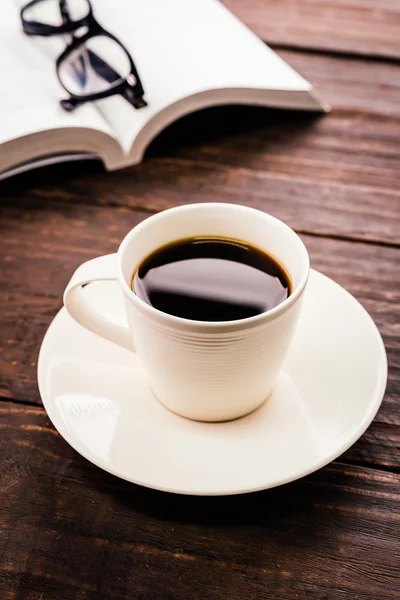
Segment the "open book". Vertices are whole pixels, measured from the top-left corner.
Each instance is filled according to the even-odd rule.
[[[19,15],[20,3],[16,0],[2,0],[2,22],[0,26],[0,76],[3,83],[0,120],[0,179],[38,165],[76,158],[100,158],[108,171],[141,162],[148,143],[169,124],[188,113],[212,106],[227,104],[246,104],[310,110],[328,110],[314,93],[311,85],[293,70],[216,0],[96,0],[92,3],[95,16],[104,27],[119,38],[130,52],[137,67],[145,90],[146,107],[136,109],[119,95],[83,105],[71,113],[65,112],[58,102],[67,96],[58,81],[54,62],[67,43],[61,36],[49,38],[29,37],[22,32]]]

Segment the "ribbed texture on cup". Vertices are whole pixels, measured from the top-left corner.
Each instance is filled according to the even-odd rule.
[[[235,418],[251,411],[266,399],[274,384],[290,342],[299,307],[297,302],[275,318],[250,329],[244,324],[242,330],[225,333],[208,331],[200,333],[187,332],[183,323],[177,321],[175,328],[167,327],[158,321],[156,312],[150,316],[136,311],[132,305],[128,306],[128,315],[134,336],[137,351],[148,372],[150,384],[160,401],[173,411],[192,419],[217,421]]]

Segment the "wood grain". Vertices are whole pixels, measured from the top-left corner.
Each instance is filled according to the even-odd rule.
[[[143,164],[113,173],[104,173],[101,169],[84,164],[45,169],[0,183],[0,196],[11,200],[20,197],[59,199],[74,203],[89,203],[128,206],[146,210],[158,210],[182,203],[213,200],[246,204],[267,211],[292,224],[299,231],[395,244],[400,244],[400,70],[394,65],[286,52],[281,55],[315,84],[318,90],[333,107],[332,114],[319,117],[305,113],[240,107],[213,109],[185,118],[168,129],[153,143]]]
[[[230,600],[263,599],[292,600],[296,598],[319,599],[370,600],[399,598],[398,541],[399,508],[398,475],[339,464],[331,465],[309,477],[289,485],[256,494],[224,498],[181,497],[148,490],[120,480],[91,465],[64,442],[54,430],[42,408],[18,406],[3,402],[0,406],[1,493],[0,520],[3,534],[0,538],[0,594],[2,598],[75,600],[138,599],[181,600],[226,598]]]
[[[369,56],[376,56],[400,59],[400,43],[398,34],[400,27],[400,6],[397,0],[385,0],[377,2],[373,0],[278,0],[223,0],[224,4],[257,34],[262,39],[270,44],[285,45],[310,50],[340,52]]]
[[[3,213],[0,228],[0,255],[2,262],[0,273],[1,304],[0,325],[5,342],[0,355],[0,396],[24,402],[40,403],[36,380],[37,356],[42,338],[53,317],[61,306],[63,291],[74,269],[87,259],[116,250],[123,235],[149,214],[122,208],[72,204],[64,202],[14,199],[12,203],[3,203]],[[375,320],[382,334],[388,353],[390,373],[386,397],[374,423],[366,434],[344,457],[349,460],[355,460],[363,464],[378,464],[388,468],[400,469],[400,437],[399,433],[400,407],[398,402],[400,387],[400,358],[398,316],[400,296],[398,251],[394,248],[341,241],[303,235],[304,240],[310,253],[312,265],[340,283],[358,298]]]
[[[400,236],[400,72],[396,63],[400,58],[400,5],[397,0],[280,0],[224,0],[265,42],[289,48],[304,48],[307,52],[279,51],[284,59],[308,79],[334,110],[323,117],[303,113],[235,107],[207,110],[178,121],[153,142],[142,165],[114,173],[104,173],[97,163],[51,167],[0,183],[0,400],[0,600],[255,600],[373,600],[400,599],[399,521],[400,447],[400,355],[399,334],[400,274],[399,252]],[[388,351],[389,377],[386,396],[377,417],[361,439],[337,461],[303,480],[266,492],[230,498],[190,498],[154,492],[117,479],[90,464],[65,443],[52,426],[41,404],[36,381],[37,355],[43,335],[61,305],[62,292],[73,270],[86,259],[115,250],[126,231],[153,212],[192,201],[217,201],[249,204],[282,218],[303,235],[314,266],[343,285],[360,300],[377,323]]]

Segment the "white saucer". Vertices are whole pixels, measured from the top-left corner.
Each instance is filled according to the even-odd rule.
[[[282,374],[275,390],[263,406],[251,414],[235,421],[213,424],[190,421],[175,415],[159,404],[148,387],[145,373],[137,356],[87,331],[73,321],[64,308],[58,313],[45,336],[40,352],[38,370],[39,386],[45,408],[54,425],[67,442],[87,459],[112,474],[141,485],[170,492],[200,495],[221,495],[249,492],[273,487],[297,479],[327,464],[351,446],[367,428],[379,408],[386,387],[387,367],[385,350],[378,329],[362,306],[343,288],[318,272],[312,271],[298,328]],[[87,290],[104,313],[110,311],[125,319],[119,289],[108,282],[89,285]]]

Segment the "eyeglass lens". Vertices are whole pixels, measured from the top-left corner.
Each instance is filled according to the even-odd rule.
[[[61,26],[63,22],[62,14],[59,0],[42,0],[42,1],[26,9],[24,13],[24,18],[28,21],[33,21],[52,26]],[[69,20],[74,22],[86,17],[90,10],[87,0],[63,0],[67,11]]]
[[[62,83],[69,93],[76,96],[100,93],[110,89],[123,82],[130,73],[130,63],[128,55],[118,42],[103,35],[99,35],[89,39],[69,54],[60,64],[58,74]]]

